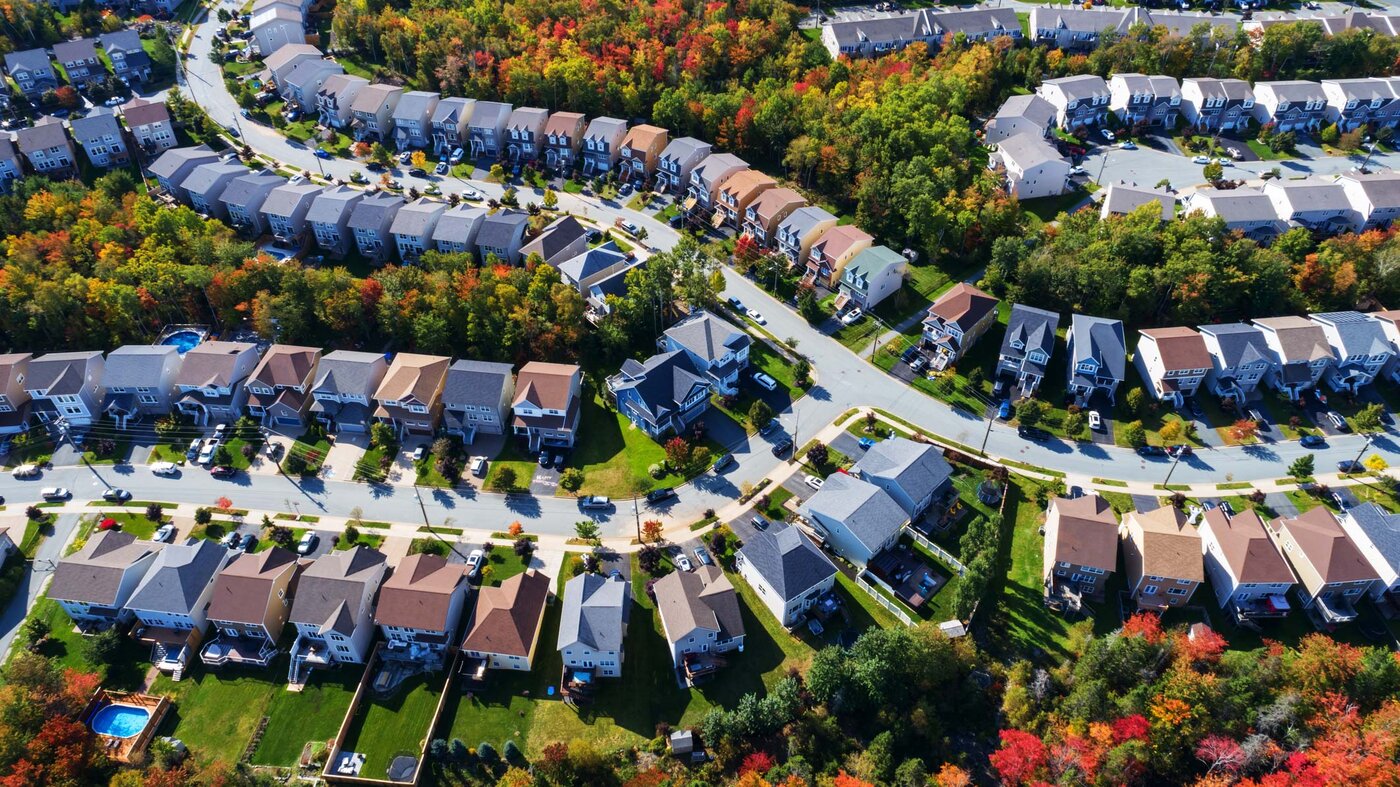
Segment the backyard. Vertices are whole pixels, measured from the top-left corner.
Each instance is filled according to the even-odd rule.
[[[384,779],[391,761],[402,754],[418,758],[422,753],[446,679],[446,672],[421,674],[408,678],[386,700],[366,691],[348,729],[341,751],[363,754],[365,758],[361,773],[364,778]]]

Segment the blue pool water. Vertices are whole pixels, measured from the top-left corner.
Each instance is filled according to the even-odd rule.
[[[146,709],[129,705],[113,704],[102,708],[94,715],[90,723],[91,728],[97,733],[120,738],[130,738],[141,732],[149,721],[150,715]]]
[[[199,344],[203,338],[201,334],[195,331],[187,330],[172,333],[164,338],[161,342],[162,345],[173,346],[177,347],[177,351],[181,356]]]

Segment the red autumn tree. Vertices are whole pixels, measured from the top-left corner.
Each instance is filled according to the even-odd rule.
[[[1029,733],[1013,729],[1000,732],[1001,748],[990,756],[991,765],[1007,785],[1027,784],[1044,778],[1048,759],[1047,747],[1041,739]]]
[[[774,767],[775,761],[773,757],[766,752],[759,751],[751,753],[745,757],[738,771],[740,775],[750,773],[765,774]]]
[[[1150,613],[1138,613],[1131,616],[1123,625],[1122,632],[1124,637],[1141,637],[1151,644],[1155,644],[1163,640],[1163,633],[1160,618]]]
[[[691,454],[689,442],[680,437],[673,437],[665,443],[664,448],[668,463],[674,469],[684,468],[689,462]]]
[[[642,541],[654,543],[662,540],[664,531],[664,526],[662,522],[657,520],[648,520],[642,524]]]

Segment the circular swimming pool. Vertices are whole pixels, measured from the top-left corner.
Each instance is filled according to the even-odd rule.
[[[144,708],[121,704],[112,704],[100,709],[89,722],[94,732],[104,735],[121,738],[130,738],[141,732],[150,720],[150,712]]]
[[[177,351],[181,356],[199,344],[203,340],[203,335],[199,332],[191,330],[179,330],[168,335],[160,341],[162,345],[173,346],[177,347]]]

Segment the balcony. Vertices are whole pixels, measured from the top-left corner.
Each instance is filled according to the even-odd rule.
[[[274,643],[260,637],[230,637],[222,635],[206,644],[200,654],[201,659],[206,665],[217,666],[230,663],[266,666],[278,653]]]

